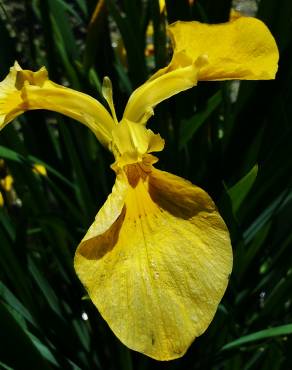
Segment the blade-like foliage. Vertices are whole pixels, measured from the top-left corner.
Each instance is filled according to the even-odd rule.
[[[275,81],[247,82],[206,82],[159,105],[150,123],[151,129],[166,138],[167,147],[160,157],[159,167],[187,178],[207,190],[215,201],[231,232],[234,255],[234,267],[228,289],[212,323],[204,335],[197,339],[183,358],[167,363],[158,363],[126,348],[115,338],[87,296],[73,270],[73,258],[76,247],[109,193],[113,182],[113,175],[108,166],[114,161],[88,130],[77,123],[53,113],[39,111],[29,112],[4,129],[0,136],[0,178],[10,175],[14,178],[11,191],[0,190],[4,200],[0,213],[0,367],[6,369],[105,369],[109,370],[198,369],[290,369],[292,362],[291,342],[292,240],[291,222],[292,218],[292,88],[292,0],[260,0],[256,17],[266,21],[280,48],[280,67]],[[36,68],[46,65],[53,80],[90,94],[102,101],[100,82],[106,74],[111,77],[117,113],[120,115],[133,88],[144,82],[152,72],[164,66],[171,59],[165,23],[179,20],[197,20],[215,23],[227,21],[232,2],[204,0],[167,0],[164,8],[155,0],[142,1],[88,0],[1,0],[0,5],[0,73],[3,78],[16,58],[24,68]],[[47,174],[35,172],[36,163],[45,166]],[[236,1],[238,11],[242,2]]]

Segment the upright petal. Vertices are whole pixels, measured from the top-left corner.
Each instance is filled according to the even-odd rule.
[[[154,169],[150,173],[145,171],[138,165],[132,165],[127,167],[128,185],[123,210],[107,230],[95,230],[85,237],[78,247],[75,258],[75,268],[79,277],[87,289],[90,297],[117,337],[127,346],[158,360],[170,360],[182,356],[194,339],[205,331],[212,319],[226,288],[232,265],[232,254],[228,231],[209,196],[201,189],[179,177]]]
[[[274,79],[277,69],[277,64],[279,56],[277,46],[273,37],[264,23],[257,19],[249,17],[242,17],[232,21],[221,24],[205,24],[198,22],[183,22],[179,21],[169,26],[169,30],[174,49],[173,58],[166,72],[177,69],[192,63],[201,55],[206,55],[208,62],[199,71],[198,80],[219,80],[234,79],[251,80]]]
[[[153,108],[161,102],[180,92],[188,89],[196,85],[197,81],[198,66],[194,63],[191,63],[190,65],[177,70],[172,71],[168,73],[162,74],[158,77],[154,79],[150,79],[134,91],[131,95],[125,109],[123,118],[136,123],[146,124],[151,115],[153,115]]]
[[[145,83],[134,91],[130,97],[124,113],[123,118],[135,122],[145,124],[153,112],[153,108],[162,101],[180,92],[195,86],[199,80],[222,80],[235,79],[250,80],[273,79],[277,70],[277,64],[279,56],[277,46],[273,37],[267,27],[258,19],[247,17],[243,17],[223,24],[205,24],[198,22],[183,22],[179,21],[169,26],[169,31],[172,41],[174,51],[172,59],[168,66],[159,70]]]
[[[115,125],[113,119],[103,105],[93,98],[83,93],[62,86],[54,83],[48,79],[47,71],[44,67],[36,72],[21,69],[17,63],[10,70],[9,74],[0,84],[0,128],[2,128],[16,117],[27,110],[46,109],[61,113],[80,121],[91,129],[103,145],[107,146],[111,139],[111,132]]]

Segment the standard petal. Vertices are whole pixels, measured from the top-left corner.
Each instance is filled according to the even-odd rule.
[[[153,115],[153,108],[161,102],[180,92],[188,89],[196,85],[197,79],[198,67],[194,62],[189,65],[177,70],[172,71],[168,73],[163,73],[154,79],[152,78],[135,90],[131,95],[125,109],[123,118],[136,123],[146,124],[151,115]]]
[[[47,70],[43,68],[36,72],[21,69],[17,63],[10,71],[8,75],[0,84],[0,128],[2,128],[16,117],[24,112],[28,110],[41,109],[47,109],[61,113],[80,121],[91,129],[103,145],[107,146],[111,139],[111,132],[115,125],[113,119],[105,108],[96,100],[88,95],[62,86],[54,83],[48,79]]]
[[[158,360],[171,360],[182,356],[195,338],[203,333],[210,323],[225,291],[232,266],[232,254],[228,230],[209,196],[201,189],[181,178],[158,170],[153,170],[150,174],[142,171],[140,166],[129,166],[128,175],[129,186],[122,211],[117,219],[105,233],[92,233],[81,242],[75,257],[75,268],[79,277],[87,289],[90,297],[117,337],[127,346]]]
[[[208,63],[200,69],[198,76],[198,80],[218,80],[235,79],[250,80],[271,79],[275,78],[279,56],[277,46],[273,37],[267,27],[260,20],[249,17],[242,17],[232,21],[221,24],[205,24],[198,22],[183,22],[179,21],[169,26],[169,30],[174,49],[173,58],[168,70],[174,70],[195,61],[199,56],[204,55],[208,58]]]

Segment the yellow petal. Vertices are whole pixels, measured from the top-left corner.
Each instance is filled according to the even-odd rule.
[[[128,181],[120,194],[115,188],[111,196],[111,202],[105,205],[97,218],[102,223],[95,223],[78,247],[75,258],[75,268],[79,277],[87,289],[91,299],[118,338],[131,349],[138,351],[158,360],[170,360],[182,356],[195,338],[203,333],[210,323],[226,288],[232,265],[232,254],[228,231],[213,202],[203,190],[176,176],[154,169],[150,172],[145,171],[138,165],[127,166]],[[104,214],[107,214],[108,230],[104,226]],[[111,209],[119,209],[112,218]],[[112,206],[116,200],[117,207]],[[121,211],[122,201],[124,205]]]
[[[0,207],[3,207],[4,205],[4,200],[1,190],[0,192]]]
[[[277,46],[273,37],[267,27],[260,20],[249,17],[242,17],[233,21],[222,24],[204,24],[197,22],[176,22],[168,27],[174,48],[174,55],[168,71],[179,68],[183,65],[188,65],[193,62],[201,55],[206,55],[208,59],[208,63],[200,69],[198,76],[198,80],[215,80],[238,79],[248,80],[273,79],[277,70],[277,64],[279,56]]]
[[[24,111],[21,107],[22,101],[21,97],[21,93],[16,87],[16,78],[17,74],[21,69],[16,62],[14,66],[10,68],[10,72],[3,81],[0,82],[0,127],[1,129],[8,123],[13,120],[16,116],[20,114]]]
[[[151,78],[133,92],[130,97],[125,109],[123,118],[136,123],[146,124],[150,116],[154,114],[153,109],[159,103],[182,91],[186,90],[197,84],[197,75],[198,69],[196,64],[193,63],[183,68],[164,74],[159,75],[156,79]]]
[[[122,167],[127,164],[141,162],[146,154],[152,152],[157,152],[163,150],[164,146],[164,141],[159,134],[154,134],[150,129],[146,129],[145,126],[123,119],[112,132],[112,141],[110,148],[114,155],[117,163],[120,167]]]
[[[241,17],[245,16],[245,14],[233,8],[231,8],[230,11],[229,20],[232,21],[233,21]]]
[[[110,141],[111,131],[115,125],[112,118],[106,109],[95,99],[83,93],[62,86],[54,83],[48,79],[47,72],[44,67],[36,72],[21,69],[17,63],[10,71],[8,75],[0,84],[0,128],[2,128],[16,117],[27,110],[42,109],[46,109],[61,113],[80,121],[91,129],[103,145],[107,146]]]
[[[47,172],[46,167],[40,164],[37,164],[37,163],[33,165],[33,172],[36,174],[43,176],[47,176]]]
[[[113,92],[112,85],[111,81],[109,77],[105,76],[103,81],[102,90],[102,94],[104,98],[107,102],[109,106],[112,116],[116,124],[118,123],[113,101]]]
[[[93,223],[88,230],[83,240],[89,240],[93,238],[98,235],[102,235],[107,232],[114,223],[118,218],[122,212],[124,205],[126,194],[128,187],[125,174],[122,172],[120,172],[117,177],[111,193],[108,197],[105,203],[99,211]]]
[[[14,181],[12,176],[10,175],[5,176],[4,178],[0,180],[0,184],[3,190],[5,190],[7,192],[11,191]]]

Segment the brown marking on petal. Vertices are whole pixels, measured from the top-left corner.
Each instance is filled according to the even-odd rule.
[[[109,252],[113,249],[116,244],[118,240],[120,231],[125,217],[126,211],[126,207],[124,207],[122,213],[109,229],[105,233],[84,241],[82,241],[77,252],[87,259],[92,260],[101,259]]]

